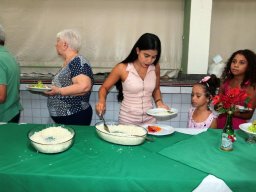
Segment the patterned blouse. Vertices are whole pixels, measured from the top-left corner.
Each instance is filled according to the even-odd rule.
[[[80,96],[63,96],[59,95],[51,96],[48,97],[48,106],[49,112],[51,116],[68,116],[76,113],[86,109],[90,106],[89,102],[91,91],[84,93],[84,95]],[[93,73],[90,65],[86,59],[83,56],[79,55],[72,60],[55,75],[52,81],[52,84],[59,87],[64,87],[68,86],[72,84],[72,78],[78,76],[78,75],[83,74],[91,78],[92,84],[93,86]]]

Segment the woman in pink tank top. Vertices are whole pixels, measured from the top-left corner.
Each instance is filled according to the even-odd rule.
[[[153,98],[156,106],[169,109],[163,102],[160,90],[160,68],[159,61],[161,53],[161,44],[160,40],[156,35],[149,33],[144,33],[138,40],[133,47],[130,53],[126,59],[114,67],[109,75],[100,88],[98,95],[98,102],[96,105],[96,110],[98,115],[102,115],[106,109],[106,98],[108,92],[115,84],[119,92],[117,100],[122,101],[119,116],[119,122],[123,124],[138,124],[136,125],[151,123],[155,123],[155,118],[147,115],[146,110],[153,108]]]

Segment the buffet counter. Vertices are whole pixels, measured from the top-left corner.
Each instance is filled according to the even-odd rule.
[[[195,189],[208,174],[212,174],[224,180],[233,191],[255,191],[256,185],[255,169],[256,149],[256,145],[250,145],[244,141],[245,136],[242,132],[238,131],[234,151],[230,152],[224,152],[219,150],[219,146],[221,130],[209,130],[198,135],[194,136],[176,132],[170,135],[162,136],[149,136],[154,138],[154,142],[147,141],[140,145],[136,146],[122,146],[109,143],[99,138],[93,126],[69,126],[76,131],[75,139],[72,147],[63,153],[49,155],[49,154],[38,153],[31,145],[27,136],[30,129],[37,127],[43,127],[47,125],[23,124],[4,124],[0,126],[0,142],[1,146],[0,153],[0,181],[1,191],[62,191],[70,191],[74,192],[79,191],[191,191]]]

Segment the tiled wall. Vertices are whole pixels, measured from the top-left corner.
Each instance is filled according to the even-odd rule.
[[[170,125],[174,127],[178,127],[182,128],[187,127],[188,112],[190,105],[190,101],[191,87],[185,87],[183,88],[179,87],[161,87],[163,99],[168,106],[178,109],[179,112],[177,116],[167,121],[158,121],[158,123]],[[21,90],[21,102],[23,106],[24,110],[22,112],[20,122],[23,123],[48,124],[53,122],[49,116],[47,105],[47,97],[41,94],[35,93],[30,92],[25,89]],[[108,94],[107,101],[107,108],[105,118],[108,121],[118,121],[119,105],[117,101],[116,96],[117,94],[115,90]],[[97,122],[100,121],[98,117],[95,112],[95,104],[97,101],[98,97],[97,93],[98,87],[95,87],[94,91],[92,92],[90,102],[94,111],[91,125],[93,125]],[[254,120],[256,117],[256,112],[253,118]]]
[[[47,97],[42,94],[34,93],[30,92],[25,89],[21,89],[21,102],[23,106],[24,110],[22,111],[21,116],[20,123],[27,123],[46,124],[53,123],[52,119],[50,118],[47,106]],[[179,112],[177,116],[167,121],[157,121],[160,123],[174,126],[175,127],[186,127],[187,123],[188,115],[188,110],[190,106],[190,94],[190,90],[186,91],[189,93],[182,93],[181,88],[174,87],[171,92],[167,90],[162,90],[162,92],[167,92],[162,94],[164,101],[171,107],[178,109]],[[116,96],[117,94],[115,90],[108,94],[107,101],[107,108],[105,118],[108,121],[118,121],[119,105],[117,101]],[[97,122],[100,121],[98,117],[95,112],[95,104],[98,99],[98,95],[97,89],[92,92],[90,102],[94,111],[91,125],[93,125]]]

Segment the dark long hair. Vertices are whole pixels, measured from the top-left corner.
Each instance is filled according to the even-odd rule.
[[[209,80],[204,81],[204,78],[198,82],[193,85],[197,85],[196,84],[202,85],[205,91],[205,96],[208,98],[210,98],[216,95],[217,93],[218,88],[220,87],[220,79],[214,74],[212,74],[207,77],[211,77],[207,79]]]
[[[157,35],[149,33],[145,33],[140,37],[134,45],[130,53],[127,57],[127,58],[122,61],[121,63],[127,63],[134,62],[138,57],[138,53],[137,55],[136,48],[137,48],[140,50],[155,50],[157,51],[157,55],[155,61],[152,63],[155,65],[158,63],[161,55],[161,42]],[[121,79],[115,84],[118,91],[118,95],[117,97],[118,101],[122,101],[123,99],[123,91]]]
[[[229,59],[228,60],[221,77],[222,81],[225,81],[233,78],[235,76],[231,73],[230,68],[231,64],[234,58],[237,54],[243,55],[246,58],[248,65],[243,81],[240,86],[244,86],[248,80],[251,84],[251,85],[255,86],[256,82],[256,74],[255,76],[256,70],[256,56],[254,52],[248,49],[243,49],[245,50],[239,50],[233,53]]]

